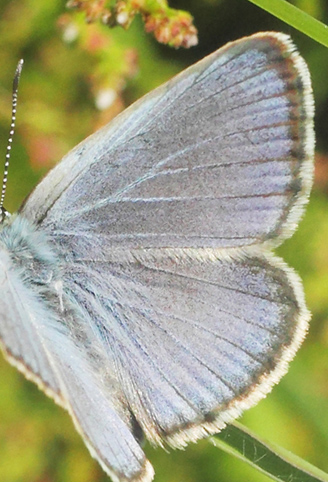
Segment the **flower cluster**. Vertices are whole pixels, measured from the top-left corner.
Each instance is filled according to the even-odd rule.
[[[160,42],[177,48],[182,47],[188,48],[197,44],[197,31],[194,25],[192,16],[187,12],[181,10],[177,10],[169,7],[166,0],[79,0],[69,0],[67,6],[85,12],[87,22],[101,21],[111,27],[119,25],[126,29],[128,28],[136,15],[140,13],[145,23],[145,31],[153,33],[156,39]]]

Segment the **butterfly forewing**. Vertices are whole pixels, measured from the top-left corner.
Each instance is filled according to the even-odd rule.
[[[306,128],[312,113],[309,77],[302,61],[285,36],[278,34],[264,34],[235,42],[204,59],[138,102],[123,114],[116,124],[110,125],[81,144],[40,184],[21,213],[33,220],[42,219],[44,228],[50,227],[52,236],[76,238],[87,243],[89,235],[94,242],[110,247],[140,248],[165,247],[238,247],[261,243],[272,238],[280,239],[293,231],[301,206],[309,191],[311,175],[311,129]]]

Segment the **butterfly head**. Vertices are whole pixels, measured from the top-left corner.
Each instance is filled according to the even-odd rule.
[[[2,206],[1,205],[0,212],[0,225],[1,225],[5,224],[8,219],[10,218],[11,214]]]

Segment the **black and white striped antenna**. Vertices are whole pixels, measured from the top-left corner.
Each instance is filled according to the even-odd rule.
[[[15,129],[16,113],[17,103],[18,85],[23,65],[23,58],[18,62],[13,81],[12,106],[12,112],[11,123],[8,141],[5,159],[3,179],[2,185],[2,189],[0,199],[0,223],[3,223],[4,220],[10,216],[10,214],[3,206],[6,190],[8,175],[9,164],[10,160],[11,148],[14,133]]]

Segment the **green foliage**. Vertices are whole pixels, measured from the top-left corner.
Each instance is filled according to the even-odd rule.
[[[308,63],[312,76],[316,103],[317,161],[315,184],[309,207],[297,233],[278,250],[298,272],[304,281],[308,305],[313,314],[309,336],[293,362],[288,373],[271,394],[256,407],[245,413],[241,421],[260,436],[282,446],[328,472],[328,219],[328,147],[327,124],[328,90],[328,50],[249,2],[238,0],[176,0],[169,3],[171,7],[191,11],[199,32],[199,45],[191,49],[178,51],[159,45],[146,34],[139,14],[127,31],[119,28],[111,29],[99,22],[86,25],[84,12],[67,11],[63,0],[1,0],[0,6],[0,143],[4,155],[10,120],[12,78],[18,58],[24,57],[25,63],[20,86],[16,133],[6,201],[7,210],[15,211],[40,177],[73,146],[98,127],[108,121],[127,105],[189,64],[230,40],[261,30],[280,30],[291,34]],[[104,482],[108,479],[89,455],[67,414],[57,407],[0,357],[0,475],[3,482]],[[205,440],[182,451],[167,452],[146,447],[147,453],[155,467],[157,482],[238,482],[243,481],[264,482],[270,479],[233,457],[227,455]],[[299,0],[292,3],[327,24],[328,12],[325,0]],[[138,4],[149,9],[164,5],[167,18],[172,18],[166,2],[144,2]],[[118,2],[108,2],[111,7],[116,6]]]
[[[310,37],[328,47],[328,30],[326,25],[316,19],[308,13],[287,2],[286,0],[248,0],[284,21],[288,24],[296,28]]]
[[[211,438],[215,446],[236,457],[262,473],[267,475],[273,480],[280,482],[287,482],[299,480],[303,482],[328,482],[328,475],[290,452],[271,443],[265,442],[252,433],[238,422],[232,424],[227,426],[226,429]]]

